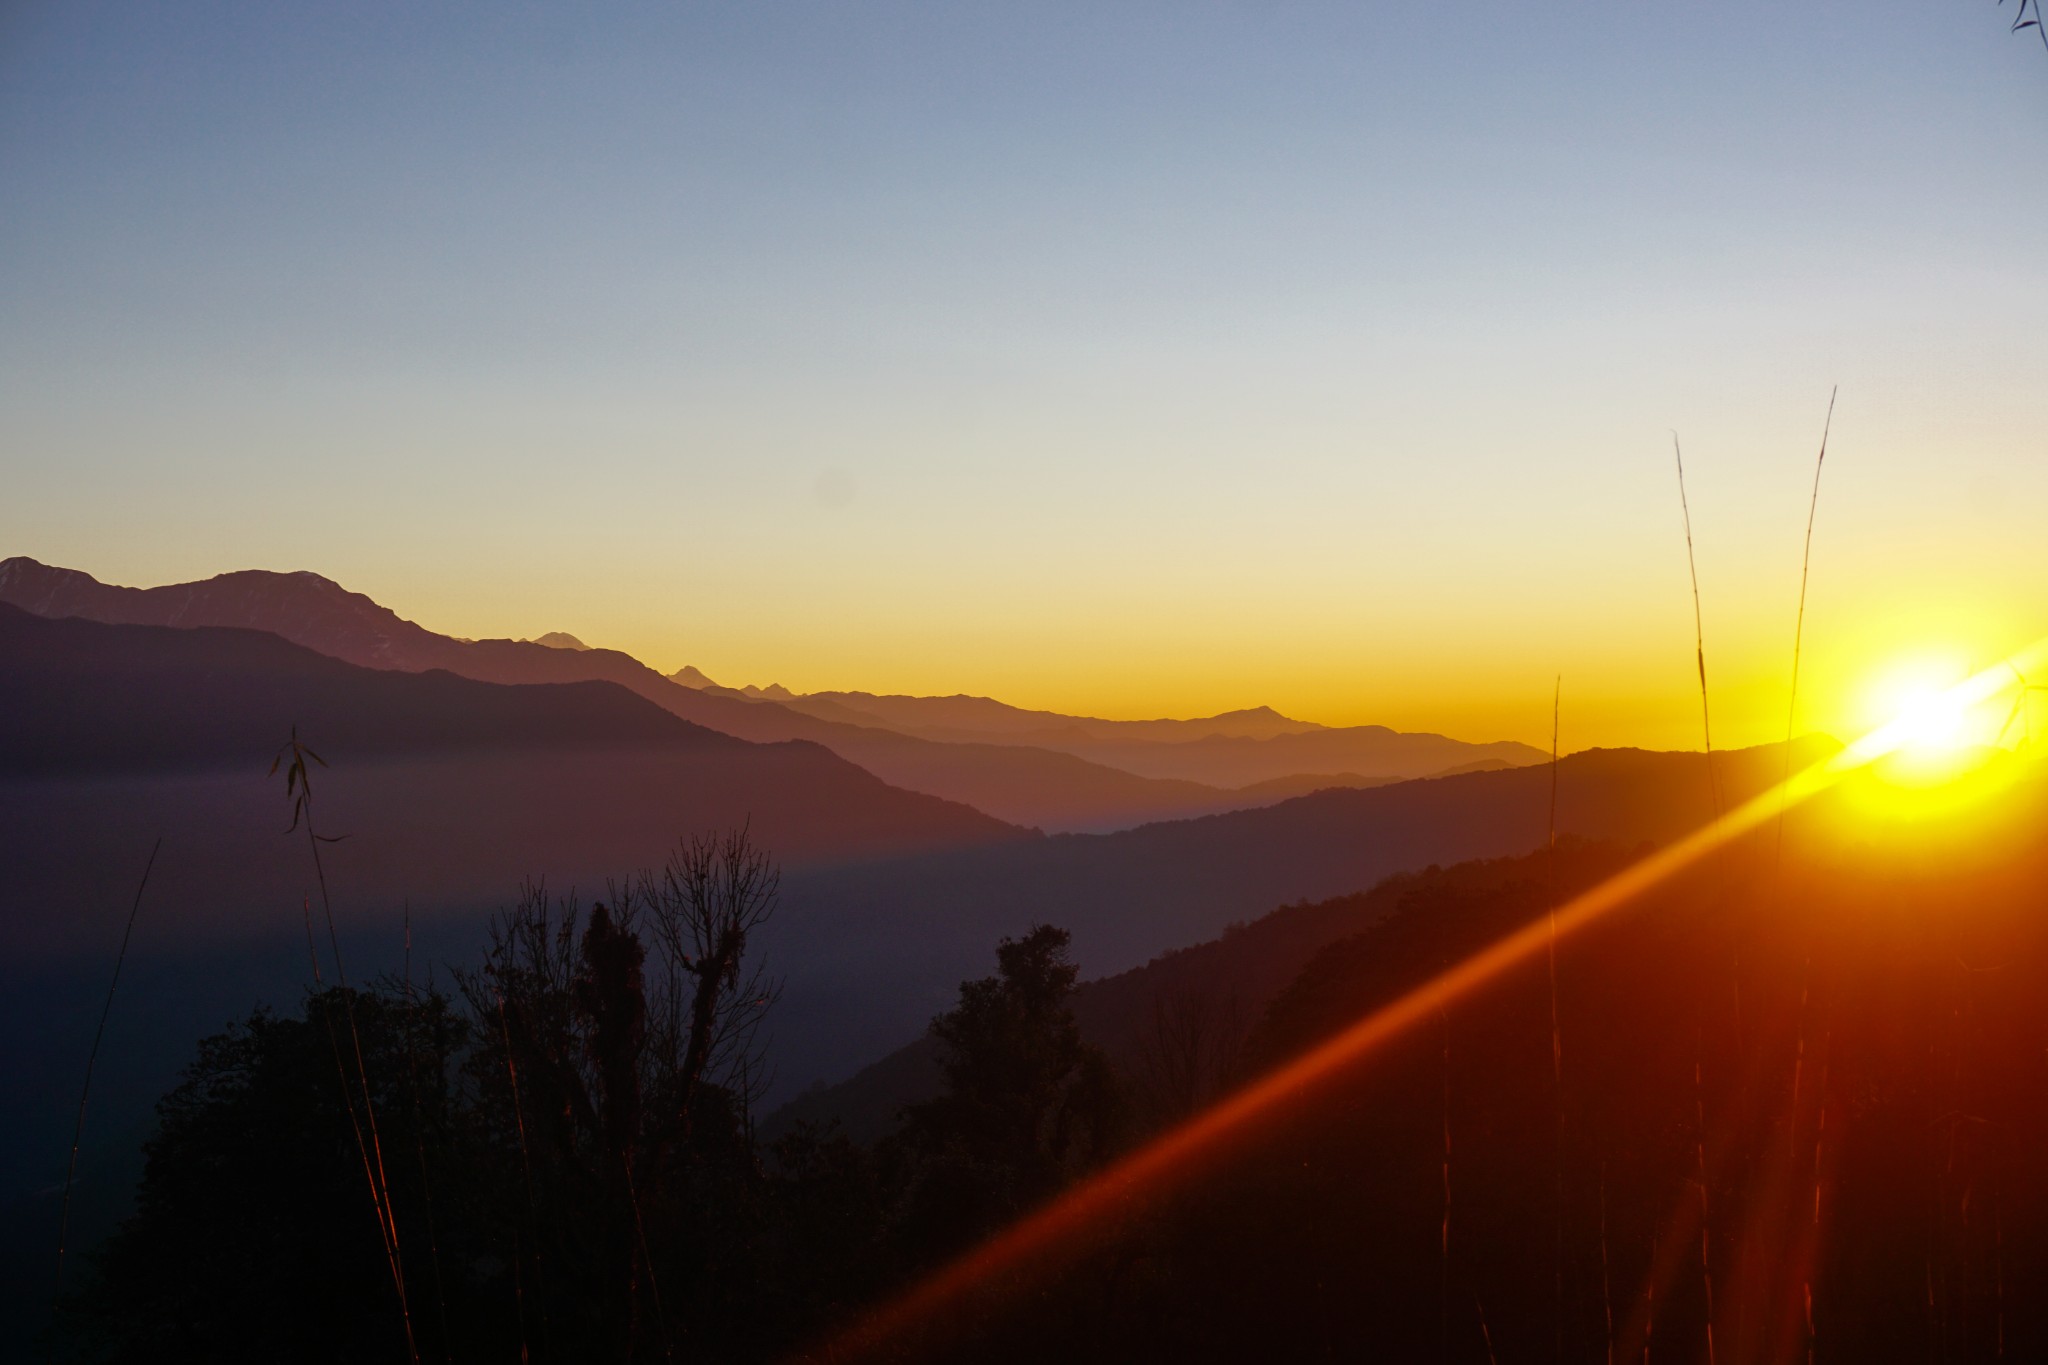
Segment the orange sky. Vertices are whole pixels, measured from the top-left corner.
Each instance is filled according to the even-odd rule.
[[[911,12],[657,9],[494,13],[388,6],[375,19],[313,6],[187,16],[31,4],[0,40],[0,549],[143,585],[250,567],[318,570],[442,632],[530,637],[554,629],[733,683],[993,695],[1021,705],[1113,716],[1191,715],[1265,703],[1299,717],[1547,743],[1551,679],[1564,675],[1564,744],[1697,745],[1691,607],[1668,433],[1685,438],[1718,743],[1780,735],[1808,487],[1829,386],[1842,387],[1815,545],[1806,715],[1836,732],[1864,724],[1866,681],[1908,655],[1977,663],[2048,631],[2047,260],[2006,226],[2048,220],[2048,143],[2036,131],[2048,60],[1986,15],[1888,0],[1848,12],[1767,4],[1471,14],[1446,6],[1030,7]]]

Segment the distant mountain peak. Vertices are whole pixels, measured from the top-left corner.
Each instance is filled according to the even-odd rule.
[[[588,651],[591,647],[572,634],[557,631],[544,634],[534,639],[533,643],[551,648],[578,651]]]
[[[1236,709],[1219,713],[1210,720],[1258,720],[1284,723],[1291,725],[1305,725],[1314,723],[1299,721],[1282,713],[1267,705]]]
[[[765,688],[749,685],[740,689],[743,694],[751,697],[781,701],[791,699],[797,695],[778,683],[772,683]]]
[[[718,687],[716,683],[693,665],[686,666],[668,675],[669,680],[686,687],[698,690],[703,690]]]

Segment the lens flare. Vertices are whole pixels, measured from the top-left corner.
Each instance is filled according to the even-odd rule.
[[[1576,933],[1777,815],[1908,749],[1928,729],[1932,715],[1970,714],[1995,698],[2011,696],[2022,675],[2048,662],[2048,638],[1940,692],[1927,709],[1909,709],[1826,759],[1802,771],[1559,906],[1550,919],[1525,926],[1359,1020],[1334,1037],[1164,1134],[991,1238],[860,1322],[816,1357],[842,1362],[889,1353],[912,1335],[986,1292],[1004,1289],[1055,1261],[1082,1231],[1189,1174],[1199,1163],[1264,1120],[1311,1096],[1318,1086],[1462,997],[1475,993],[1548,949],[1553,940]]]

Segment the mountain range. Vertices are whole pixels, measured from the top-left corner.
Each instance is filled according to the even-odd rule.
[[[259,909],[295,878],[291,850],[276,837],[286,811],[281,778],[265,773],[289,736],[296,735],[332,766],[312,766],[323,831],[351,837],[327,855],[365,893],[474,905],[529,875],[592,882],[652,862],[680,835],[747,824],[791,866],[1041,837],[960,804],[894,788],[822,747],[803,740],[757,745],[690,723],[606,682],[495,685],[436,671],[411,673],[356,667],[256,630],[107,625],[73,618],[47,620],[0,604],[0,864],[15,911],[0,928],[0,942],[58,948],[71,939],[71,917],[21,914],[22,907],[90,903],[106,872],[159,834],[175,849],[165,876],[199,875],[187,933],[211,918]]]
[[[1268,783],[1274,793],[1295,794],[1318,787],[1354,786],[1492,767],[1524,766],[1548,759],[1545,753],[1518,742],[1469,743],[1427,733],[1404,733],[1380,726],[1333,727],[1295,720],[1263,706],[1203,718],[1120,721],[1016,708],[992,699],[972,696],[922,697],[851,692],[792,693],[784,687],[721,689],[693,667],[670,675],[674,681],[720,694],[770,702],[828,721],[885,727],[901,734],[950,743],[995,742],[1054,750],[1140,776],[1196,782],[1238,792]]]
[[[628,655],[546,635],[540,641],[468,640],[436,634],[317,574],[241,571],[194,583],[142,589],[103,584],[88,574],[17,557],[0,562],[0,601],[44,617],[77,616],[112,624],[239,627],[267,631],[320,653],[369,668],[415,672],[440,669],[475,680],[503,683],[615,682],[675,715],[732,736],[762,742],[810,739],[896,786],[965,803],[1007,822],[1056,832],[1123,828],[1155,820],[1256,806],[1325,786],[1364,785],[1487,764],[1527,763],[1543,756],[1520,744],[1476,744],[1374,728],[1326,729],[1257,709],[1200,721],[1114,722],[1020,710],[983,698],[880,698],[853,692],[773,701],[732,690],[664,677]]]

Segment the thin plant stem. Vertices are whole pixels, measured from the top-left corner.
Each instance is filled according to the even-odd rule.
[[[1783,790],[1791,775],[1792,747],[1795,732],[1803,641],[1803,624],[1809,578],[1811,543],[1817,512],[1817,502],[1838,386],[1831,393],[1815,467],[1802,552],[1802,568],[1795,626],[1787,719],[1781,778],[1781,794],[1776,827],[1774,867],[1782,861],[1783,833],[1787,802]]]
[[[1708,1169],[1704,1150],[1705,1134],[1703,1084],[1700,1034],[1696,1028],[1694,1079],[1696,1114],[1696,1155],[1700,1211],[1700,1261],[1705,1307],[1705,1340],[1708,1365],[1713,1365],[1716,1359],[1714,1325],[1715,1308],[1711,1262],[1711,1231]]]
[[[1447,1361],[1449,1354],[1449,1317],[1450,1251],[1452,1196],[1451,1173],[1452,1139],[1450,1111],[1451,1086],[1450,1071],[1450,1031],[1447,1012],[1439,1009],[1442,1032],[1442,1216],[1440,1232],[1440,1354]]]
[[[1773,892],[1780,892],[1786,810],[1783,782],[1790,779],[1803,645],[1803,625],[1810,571],[1811,540],[1817,515],[1817,502],[1838,388],[1833,387],[1831,393],[1815,467],[1802,551],[1802,567],[1795,625],[1786,728],[1782,760],[1781,793],[1775,828],[1772,880]],[[1803,1087],[1811,988],[1812,954],[1810,943],[1802,961],[1793,1075],[1787,1124],[1788,1144],[1796,1158],[1798,1144],[1800,1105]],[[1808,1363],[1812,1365],[1815,1352],[1815,1330],[1812,1309],[1812,1269],[1809,1256],[1803,1287]],[[1817,1133],[1813,1177],[1816,1208],[1819,1194],[1819,1137]]]
[[[320,1005],[322,1021],[329,1040],[344,1104],[363,1169],[367,1188],[371,1193],[388,1264],[393,1270],[390,1226],[352,1089],[334,1021],[331,1000],[325,987],[310,916],[310,896],[302,898],[302,910],[315,992]]]
[[[1993,1214],[1996,1327],[1995,1346],[1995,1358],[2002,1361],[2005,1357],[2005,1283],[2002,1224],[2002,1205],[1999,1197],[2002,1187],[2002,1182],[1993,1186]]]
[[[1810,1244],[1816,1249],[1809,1254],[1804,1294],[1808,1365],[1813,1365],[1817,1349],[1817,1331],[1813,1309],[1812,1258],[1818,1254],[1821,1232],[1822,1208],[1822,1165],[1826,1133],[1828,1084],[1832,1052],[1831,1030],[1824,1040],[1824,1054],[1820,1082],[1821,1097],[1816,1129],[1813,1158],[1813,1194],[1811,1215]]]
[[[1680,496],[1695,621],[1696,664],[1701,702],[1703,743],[1713,815],[1717,821],[1722,814],[1722,799],[1715,767],[1711,734],[1709,691],[1704,655],[1703,615],[1680,443],[1675,430],[1673,434],[1674,459]],[[1711,1244],[1710,1201],[1704,1147],[1704,1103],[1699,1040],[1697,1028],[1694,1081],[1698,1128],[1697,1147],[1701,1227],[1701,1274],[1706,1307],[1706,1350],[1708,1365],[1715,1365],[1713,1288],[1710,1256]],[[1736,1049],[1740,1049],[1743,1035],[1739,954],[1732,963]]]
[[[1703,639],[1703,619],[1681,452],[1678,437],[1674,431],[1673,441],[1695,616],[1696,640],[1696,660],[1702,705],[1703,736],[1714,815],[1717,820],[1721,813],[1721,798],[1714,766]]]
[[[648,1244],[634,1180],[631,1155],[629,1151],[622,1156],[628,1198],[632,1213],[642,1262],[645,1267],[658,1328],[662,1335],[664,1358],[673,1362],[674,1356],[673,1345],[662,1302],[656,1271]]]
[[[1600,1162],[1599,1187],[1599,1216],[1602,1295],[1605,1330],[1605,1365],[1614,1365],[1614,1329],[1607,1219],[1607,1198],[1605,1178],[1606,1163],[1604,1159]]]
[[[375,1109],[351,990],[347,982],[326,880],[309,811],[307,821],[307,833],[323,901],[323,908],[344,1016],[349,1029],[368,1136],[368,1150],[374,1170],[372,1184],[386,1238],[387,1254],[400,1307],[409,1359],[416,1365],[420,1359],[411,1319],[400,1245]]]
[[[411,1094],[416,1155],[419,1167],[431,1263],[434,1279],[444,1362],[450,1357],[451,1344],[443,1274],[438,1254],[438,1239],[424,1139],[424,1119],[419,1086],[418,1063],[412,1027],[407,1031],[407,1054],[409,1086]],[[404,991],[414,1027],[419,1023],[420,1014],[411,971],[412,942],[409,902],[404,909]]]
[[[537,1271],[539,1267],[538,1218],[527,1135],[524,1124],[518,1074],[504,1001],[500,992],[497,1002],[519,1147],[528,1208],[529,1235],[534,1241],[533,1254]],[[515,1301],[520,1338],[520,1358],[523,1365],[530,1360],[526,1323],[522,1265],[523,1257],[514,1254]]]
[[[1553,1303],[1554,1348],[1556,1360],[1563,1361],[1563,1264],[1564,1162],[1566,1117],[1562,1084],[1562,1056],[1557,965],[1557,906],[1556,862],[1559,724],[1561,704],[1561,674],[1554,685],[1547,852],[1546,865],[1550,884],[1548,897],[1548,972],[1553,1090],[1556,1124],[1554,1152]]]
[[[85,1119],[96,1063],[139,911],[162,841],[160,836],[153,846],[138,884],[124,930],[86,1064],[76,1116],[60,1210],[53,1298],[53,1311],[62,1294],[68,1238],[69,1214]]]
[[[400,1310],[409,1360],[418,1365],[419,1355],[411,1317],[399,1241],[377,1120],[351,991],[348,986],[320,848],[321,842],[335,842],[317,835],[312,804],[311,775],[305,761],[309,758],[324,767],[326,762],[299,741],[294,727],[290,740],[271,765],[273,774],[288,752],[293,760],[287,771],[287,795],[294,798],[293,830],[303,823],[323,903],[323,913],[350,1035],[369,1139],[366,1150],[372,1167],[371,1184]],[[344,1096],[348,1082],[344,1074]]]

